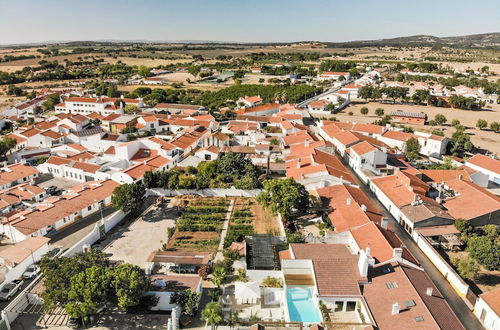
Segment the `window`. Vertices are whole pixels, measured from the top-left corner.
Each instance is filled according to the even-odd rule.
[[[486,315],[486,309],[483,309],[481,313],[480,319],[482,323],[483,322],[484,322]]]
[[[92,208],[92,206],[89,206],[88,209],[89,212]]]
[[[425,320],[424,319],[423,316],[419,316],[414,319],[416,323],[417,322],[421,322]]]
[[[398,288],[398,287],[397,283],[393,282],[387,282],[386,285],[387,288],[390,289]]]

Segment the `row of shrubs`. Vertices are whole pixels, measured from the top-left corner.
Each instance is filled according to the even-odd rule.
[[[255,233],[252,225],[234,224],[233,224],[229,226],[224,242],[224,246],[225,248],[229,247],[232,243],[233,242],[242,242],[245,236],[249,236],[254,234]]]
[[[202,214],[223,213],[227,212],[227,207],[221,206],[207,206],[203,205],[205,206],[190,206],[186,208],[185,212],[189,213]]]

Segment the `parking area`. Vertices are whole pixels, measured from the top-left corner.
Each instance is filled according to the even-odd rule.
[[[40,174],[36,181],[38,186],[42,187],[43,188],[47,188],[53,186],[57,187],[58,190],[66,190],[81,183],[81,182],[74,180],[64,179],[66,178],[53,177],[52,175],[44,174]]]
[[[160,206],[153,206],[142,216],[128,226],[123,226],[112,233],[109,238],[100,243],[101,247],[106,255],[111,261],[120,261],[137,265],[141,267],[145,267],[145,263],[147,258],[152,251],[160,249],[168,241],[167,230],[170,227],[174,227],[178,212],[176,207],[171,207],[171,205],[165,204]]]

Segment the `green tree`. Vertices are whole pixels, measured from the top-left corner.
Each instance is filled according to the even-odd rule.
[[[412,137],[413,138],[408,139],[405,144],[405,150],[407,158],[411,161],[412,161],[419,158],[419,154],[421,146],[420,145],[417,139]]]
[[[100,250],[92,249],[88,252],[84,253],[78,253],[71,257],[57,257],[52,259],[47,257],[42,258],[40,265],[42,271],[44,275],[44,285],[45,289],[42,294],[44,310],[51,312],[58,306],[65,307],[70,300],[68,294],[71,288],[71,279],[75,276],[94,266],[98,268],[105,268],[109,266],[109,262]]]
[[[67,313],[72,317],[85,317],[99,312],[99,310],[105,306],[108,298],[107,292],[108,293],[110,278],[108,273],[108,269],[96,266],[92,266],[77,274],[70,279],[70,288],[68,294],[69,301],[65,308]]]
[[[441,126],[442,125],[446,123],[447,122],[447,118],[444,115],[440,114],[436,114],[434,120],[436,124]]]
[[[17,145],[17,143],[16,139],[13,138],[8,136],[4,136],[0,141],[0,155],[1,155],[3,159],[9,151]]]
[[[202,319],[209,325],[210,325],[212,330],[215,330],[223,321],[222,309],[220,305],[216,302],[211,302],[207,304],[206,305],[201,314]]]
[[[124,108],[123,109],[124,113],[129,114],[134,114],[138,112],[139,110],[137,106],[132,104],[126,104]]]
[[[443,136],[445,135],[444,132],[439,129],[436,129],[432,130],[431,134],[438,136]]]
[[[469,253],[471,257],[478,261],[482,266],[491,271],[500,269],[500,243],[497,241],[487,236],[473,236],[468,239],[466,249]]]
[[[487,224],[482,227],[483,232],[487,235],[486,236],[492,239],[496,239],[499,235],[499,228],[494,224]]]
[[[188,317],[192,317],[196,316],[197,311],[200,300],[200,294],[190,289],[187,289],[182,291],[174,293],[171,298],[171,303],[176,304],[182,308],[182,313]]]
[[[292,178],[285,179],[268,180],[264,181],[264,191],[258,195],[257,200],[265,207],[271,209],[273,213],[280,213],[284,219],[288,219],[296,212],[306,212],[310,205],[309,194],[303,185],[297,182]]]
[[[483,119],[478,119],[476,125],[476,127],[480,129],[481,130],[487,127],[488,125],[487,121]]]
[[[367,115],[369,111],[370,110],[366,107],[363,107],[360,109],[360,113],[363,115]]]
[[[116,187],[113,193],[112,200],[113,207],[121,210],[126,213],[127,212],[139,212],[143,203],[145,196],[145,190],[144,185],[139,182],[139,183],[126,184]]]
[[[226,270],[222,267],[216,267],[212,273],[212,280],[215,285],[219,288],[221,287],[227,275]]]
[[[385,112],[384,109],[380,108],[378,108],[375,110],[375,114],[379,117],[382,117],[383,116]]]
[[[201,67],[197,65],[190,65],[187,69],[188,73],[192,75],[195,79],[196,80],[198,75],[199,75],[201,71]]]
[[[456,126],[460,125],[460,121],[456,119],[455,119],[451,121],[451,125],[454,127],[458,127]]]
[[[499,123],[495,121],[490,123],[490,129],[495,132],[496,132],[500,131],[500,123]]]
[[[24,93],[22,89],[21,88],[14,85],[9,85],[7,89],[7,95],[11,95],[16,96],[18,97],[23,95]]]
[[[127,264],[122,264],[113,268],[111,274],[111,287],[115,294],[117,306],[123,309],[138,305],[141,301],[141,297],[149,290],[150,282],[143,269],[135,265]]]
[[[151,69],[148,67],[144,65],[142,65],[138,67],[137,72],[140,76],[144,78],[152,76]]]
[[[462,157],[465,152],[470,152],[474,150],[474,146],[470,140],[470,136],[465,133],[463,126],[457,126],[455,131],[452,135],[452,144],[451,153],[456,156]]]
[[[411,97],[414,102],[418,104],[425,104],[429,98],[429,92],[425,90],[416,90],[412,96],[413,97]]]
[[[59,94],[51,94],[47,99],[42,105],[43,109],[46,111],[54,110],[56,104],[60,103],[60,98]]]
[[[473,259],[471,258],[468,258],[464,259],[459,259],[454,261],[455,266],[456,266],[459,273],[463,278],[470,280],[475,280],[479,274],[480,268],[479,264]]]
[[[461,218],[457,218],[454,223],[455,227],[460,231],[462,239],[467,240],[468,237],[472,234],[473,230],[473,229],[468,220]]]

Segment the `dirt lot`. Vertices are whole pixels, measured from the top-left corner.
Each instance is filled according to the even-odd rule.
[[[120,228],[117,232],[113,233],[111,238],[103,242],[104,252],[111,260],[120,261],[137,265],[141,267],[145,266],[146,260],[150,253],[155,250],[161,249],[163,243],[167,242],[167,228],[174,227],[177,210],[173,209],[170,207],[160,208],[154,208],[146,213],[143,218],[135,221],[128,227]]]
[[[253,215],[252,218],[252,224],[254,228],[255,233],[260,234],[266,234],[271,232],[275,235],[280,235],[277,217],[271,214],[271,212],[265,209],[257,202],[255,198],[237,198],[233,212],[245,209],[249,207]]]
[[[442,129],[447,137],[450,137],[455,130],[449,124],[452,120],[456,119],[468,128],[466,132],[470,133],[472,142],[478,147],[483,148],[500,155],[500,134],[487,130],[480,130],[475,127],[478,118],[484,119],[489,123],[495,121],[500,122],[500,105],[496,104],[487,106],[486,110],[476,111],[462,110],[458,109],[411,105],[401,105],[383,104],[375,102],[363,103],[353,104],[341,112],[332,116],[342,121],[348,121],[366,123],[370,123],[378,119],[374,113],[376,108],[383,108],[386,114],[390,114],[392,111],[399,110],[410,112],[423,112],[427,114],[429,120],[434,118],[436,114],[441,114],[445,115],[448,121],[448,126],[438,126],[432,127],[428,125],[424,126],[418,125],[406,125],[412,127],[416,130],[425,131],[429,132],[436,128]],[[369,111],[368,116],[361,115],[360,110],[364,106],[368,107]],[[349,112],[353,112],[352,116],[348,115]]]
[[[500,271],[489,271],[481,267],[481,270],[477,280],[474,281],[474,284],[483,292],[487,292],[500,287]],[[449,260],[453,260],[457,258],[463,259],[468,257],[468,253],[464,251],[458,252],[447,252],[448,257],[449,255]]]

